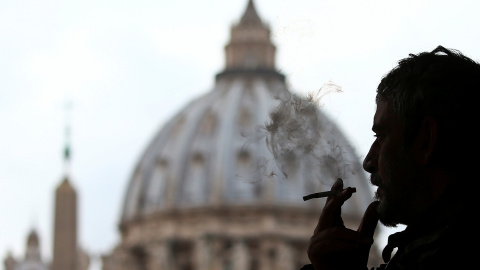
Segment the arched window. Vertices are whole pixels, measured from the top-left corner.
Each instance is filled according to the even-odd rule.
[[[217,117],[212,111],[208,111],[210,112],[207,112],[201,122],[200,127],[200,133],[205,135],[209,135],[213,134],[216,128],[217,124]]]
[[[166,159],[160,159],[156,164],[150,181],[148,189],[146,190],[147,194],[147,211],[153,211],[157,208],[164,202],[165,196],[165,190],[167,178],[168,170],[168,163]]]
[[[181,199],[184,204],[191,204],[203,202],[206,200],[207,185],[206,176],[205,160],[204,156],[200,153],[196,153],[191,156],[190,162],[190,166],[188,166],[188,171],[183,184],[182,185],[182,197]]]
[[[241,203],[241,201],[254,199],[256,196],[257,173],[258,173],[254,165],[251,157],[249,152],[245,150],[241,150],[237,155],[236,162],[236,171],[235,178],[231,184],[233,189],[229,193],[236,202],[239,198]]]

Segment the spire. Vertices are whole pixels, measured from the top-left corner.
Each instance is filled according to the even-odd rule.
[[[70,126],[70,114],[73,107],[73,106],[72,102],[67,102],[65,106],[66,114],[65,136],[65,144],[63,152],[64,168],[64,174],[65,179],[71,178],[70,177],[70,169],[71,171],[70,164],[71,153],[70,140],[71,131]]]
[[[70,101],[65,104],[66,117],[65,134],[65,145],[63,153],[65,175],[64,178],[57,187],[55,191],[53,241],[53,256],[50,270],[79,270],[77,267],[77,193],[69,180],[70,174],[70,160],[71,156],[70,145],[70,114],[72,107],[72,102]]]
[[[261,25],[262,23],[260,18],[259,15],[258,15],[254,5],[253,0],[249,0],[247,7],[241,19],[240,24],[244,25],[251,24]]]

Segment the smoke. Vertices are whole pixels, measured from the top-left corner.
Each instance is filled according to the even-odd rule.
[[[269,118],[264,125],[256,126],[257,137],[247,140],[244,147],[257,140],[263,139],[269,151],[273,156],[273,160],[261,160],[257,165],[257,169],[261,169],[263,176],[279,175],[285,179],[294,179],[299,174],[299,170],[309,170],[311,180],[318,180],[326,184],[331,184],[333,180],[339,177],[345,179],[356,172],[355,163],[350,160],[352,152],[345,149],[348,145],[332,122],[319,112],[320,102],[323,97],[332,93],[342,93],[341,87],[329,81],[316,92],[310,92],[305,97],[288,92],[283,96],[276,98],[280,101],[278,106],[269,111]]]

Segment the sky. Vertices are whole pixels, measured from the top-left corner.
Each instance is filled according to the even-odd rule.
[[[214,85],[214,76],[224,68],[224,47],[228,41],[230,26],[241,17],[248,0],[109,1],[105,0],[65,1],[14,1],[0,0],[0,218],[0,254],[2,262],[9,250],[16,258],[23,257],[27,234],[34,227],[40,235],[42,258],[51,260],[54,191],[65,171],[62,154],[66,140],[65,127],[70,125],[71,163],[72,182],[79,194],[79,243],[88,252],[96,256],[111,251],[119,240],[118,223],[125,189],[137,161],[156,132],[190,101],[210,91]],[[474,60],[480,61],[480,38],[478,34],[480,2],[463,0],[451,1],[395,0],[254,0],[259,16],[270,25],[273,43],[277,46],[276,67],[285,75],[291,91],[300,94],[316,91],[325,83],[332,82],[340,86],[343,91],[325,96],[320,103],[321,108],[342,130],[355,148],[360,160],[365,156],[373,140],[371,126],[375,109],[375,90],[382,76],[409,54],[432,50],[439,45],[459,50]],[[93,257],[91,269],[98,270],[98,260]]]

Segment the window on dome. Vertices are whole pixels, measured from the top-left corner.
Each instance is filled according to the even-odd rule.
[[[147,189],[146,208],[147,211],[154,211],[164,200],[165,189],[167,178],[168,167],[168,163],[166,159],[162,159],[157,162],[154,170]]]
[[[230,183],[229,194],[231,194],[231,199],[238,201],[235,199],[251,199],[255,198],[255,188],[256,184],[253,182],[256,178],[256,170],[253,165],[253,161],[251,157],[249,152],[242,150],[237,154],[236,165],[236,171],[235,178]]]
[[[188,204],[204,202],[206,199],[206,171],[204,158],[201,153],[196,153],[192,155],[190,163],[192,164],[188,168],[187,176],[181,186],[182,190],[182,195],[180,199],[183,203]]]
[[[217,119],[216,115],[212,112],[211,111],[207,113],[206,114],[202,120],[201,124],[200,125],[200,133],[203,134],[213,134],[216,128],[217,123]]]
[[[247,127],[251,126],[252,118],[251,112],[250,112],[249,108],[245,107],[244,106],[241,110],[238,120],[238,124],[242,127]]]

